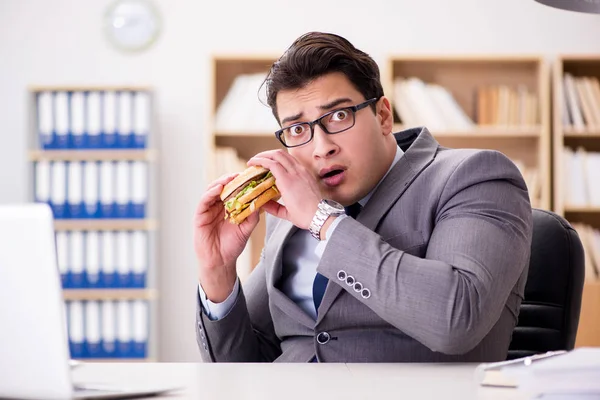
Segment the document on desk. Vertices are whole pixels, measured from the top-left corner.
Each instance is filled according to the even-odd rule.
[[[511,386],[531,394],[549,396],[554,399],[558,396],[567,396],[572,399],[593,397],[600,398],[600,348],[578,348],[568,352],[550,353],[543,355],[523,358],[516,362],[499,363],[498,367],[485,370],[484,366],[478,370],[481,385],[489,386]],[[488,372],[492,372],[491,376]]]

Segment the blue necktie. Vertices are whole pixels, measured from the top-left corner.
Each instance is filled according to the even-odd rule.
[[[317,273],[314,280],[313,285],[313,297],[314,303],[318,314],[318,309],[321,303],[328,281],[328,279],[319,273]],[[347,215],[353,218],[357,216],[360,211],[362,207],[359,203],[355,203],[347,207],[345,207],[345,211]]]

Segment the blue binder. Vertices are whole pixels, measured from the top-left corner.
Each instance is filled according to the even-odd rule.
[[[68,216],[72,219],[80,219],[85,217],[85,210],[83,200],[83,167],[81,162],[77,161],[70,162],[67,162],[68,178],[67,186],[68,190]]]
[[[63,161],[55,161],[51,163],[51,181],[50,185],[51,191],[50,205],[54,214],[54,218],[59,219],[64,219],[69,217],[67,203],[67,178],[66,163]]]
[[[54,106],[54,93],[49,91],[37,93],[37,115],[38,135],[40,147],[46,150],[55,148],[55,135],[56,137],[55,129]]]
[[[85,147],[91,149],[95,149],[103,147],[102,138],[102,104],[101,93],[97,91],[89,91],[86,96],[86,114]]]
[[[54,148],[59,149],[68,149],[70,146],[70,121],[69,107],[70,93],[65,91],[59,91],[55,93],[55,116],[56,120],[55,125],[55,133]]]
[[[133,102],[132,93],[129,91],[122,91],[118,93],[118,116],[117,143],[117,147],[120,148],[125,149],[133,147],[133,133],[132,129],[133,119]]]
[[[134,94],[134,109],[133,111],[134,119],[132,147],[140,149],[146,148],[148,144],[148,138],[150,130],[150,96],[148,92],[139,91]]]
[[[102,148],[114,148],[118,147],[117,138],[117,93],[113,91],[104,91],[102,97],[102,117],[103,121],[102,138]]]
[[[75,91],[70,93],[70,126],[71,128],[69,138],[70,138],[69,147],[75,149],[82,149],[86,147],[86,142],[85,123],[86,119],[85,110],[85,92],[81,91]]]

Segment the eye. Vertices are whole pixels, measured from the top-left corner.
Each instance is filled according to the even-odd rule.
[[[296,125],[289,128],[288,128],[290,136],[299,136],[305,133],[307,128],[306,126],[302,125]]]
[[[349,112],[348,110],[338,110],[332,114],[331,119],[333,121],[343,121],[348,118]]]

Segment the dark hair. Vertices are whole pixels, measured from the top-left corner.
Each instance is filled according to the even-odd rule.
[[[384,94],[380,78],[379,67],[369,55],[354,47],[347,39],[331,33],[311,32],[300,36],[272,66],[265,81],[267,101],[275,117],[279,121],[276,105],[277,94],[282,90],[299,89],[305,86],[315,79],[332,72],[342,72],[365,99],[375,98],[379,99]],[[377,104],[373,103],[371,107],[375,112]]]

